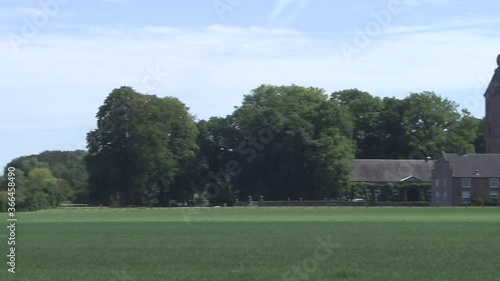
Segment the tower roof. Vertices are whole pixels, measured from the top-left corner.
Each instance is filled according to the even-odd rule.
[[[485,97],[488,96],[500,96],[500,54],[497,58],[497,62],[498,68],[496,69],[492,79],[484,95]]]

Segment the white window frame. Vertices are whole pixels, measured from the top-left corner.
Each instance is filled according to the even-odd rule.
[[[499,197],[499,192],[497,191],[490,191],[490,198],[492,203],[498,203]],[[493,200],[494,197],[496,197],[496,200]]]
[[[448,200],[447,196],[448,197],[447,195],[447,191],[444,191],[443,194],[443,201],[446,202],[447,202],[447,198]]]
[[[439,179],[435,179],[435,187],[439,187]]]
[[[471,188],[471,178],[462,178],[461,181],[461,187],[464,188]]]
[[[443,179],[443,187],[447,187],[447,179]]]
[[[500,182],[499,178],[490,178],[489,180],[489,184],[490,188],[495,189],[499,188],[500,184]]]
[[[469,191],[462,191],[461,193],[462,203],[470,203],[471,201],[471,192]],[[466,197],[464,197],[464,194],[468,194],[468,196]],[[463,200],[466,199],[468,200]]]
[[[436,190],[435,195],[435,202],[439,202],[439,196],[440,198],[439,194],[440,195],[438,190],[437,192]]]

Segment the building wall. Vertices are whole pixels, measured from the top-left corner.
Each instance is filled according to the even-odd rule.
[[[496,91],[491,93],[487,91],[485,103],[486,107],[486,117],[485,115],[486,127],[485,137],[486,145],[486,153],[500,153],[500,97],[497,92],[500,89],[496,89]]]
[[[432,171],[432,185],[431,206],[450,206],[454,205],[454,201],[456,196],[453,192],[453,180],[449,162],[447,161],[440,155],[435,163],[434,168]]]
[[[462,191],[469,191],[471,199],[477,196],[481,197],[485,203],[492,203],[491,191],[500,191],[500,188],[490,188],[490,178],[482,177],[471,177],[471,188],[462,188],[462,178],[458,177],[454,179],[454,183],[455,193],[457,198],[454,202],[455,205],[462,205]]]
[[[486,153],[492,153],[499,154],[500,152],[500,138],[496,138],[491,137],[487,138],[486,139]]]
[[[453,184],[453,200],[452,204],[455,206],[460,206],[462,203],[462,196],[461,191],[462,193],[461,182],[461,178],[455,178],[454,176],[452,180]]]

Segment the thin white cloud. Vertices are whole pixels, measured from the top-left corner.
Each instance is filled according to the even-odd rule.
[[[95,127],[95,115],[99,107],[112,89],[124,85],[132,86],[141,92],[166,96],[176,96],[191,108],[191,112],[201,118],[230,114],[250,90],[261,84],[293,84],[322,87],[328,92],[350,88],[358,88],[379,96],[404,96],[410,92],[433,90],[467,107],[479,118],[484,114],[484,103],[482,95],[496,67],[496,58],[500,50],[500,35],[498,31],[498,19],[478,17],[459,18],[422,25],[389,26],[384,34],[377,37],[348,63],[338,46],[341,42],[334,39],[320,39],[290,28],[275,28],[289,13],[295,2],[275,13],[275,27],[242,27],[215,25],[196,30],[157,25],[139,28],[123,27],[104,27],[96,25],[63,25],[55,20],[50,29],[39,32],[19,54],[14,52],[7,40],[0,40],[0,91],[10,99],[0,112],[0,134],[18,134],[18,138],[4,139],[2,145],[8,147],[20,146],[14,152],[2,156],[6,159],[37,150],[48,149],[69,149],[84,148],[84,133]],[[6,39],[9,32],[1,26],[0,37]],[[30,11],[18,11],[26,16]],[[17,139],[25,139],[22,145]]]
[[[450,0],[402,0],[405,5],[416,6],[426,4],[431,4],[438,5],[449,4],[453,2]]]
[[[378,95],[405,95],[410,92],[429,90],[450,94],[449,98],[463,103],[468,91],[473,91],[480,83],[480,78],[490,79],[493,72],[500,39],[492,36],[488,29],[472,30],[464,24],[455,29],[445,29],[413,27],[413,33],[391,32],[375,40],[348,64],[334,41],[314,38],[292,29],[279,29],[256,27],[247,28],[213,25],[199,31],[161,26],[147,26],[143,28],[107,28],[92,26],[53,26],[64,33],[40,34],[19,54],[14,54],[8,45],[0,45],[0,58],[2,62],[0,85],[1,92],[10,93],[11,104],[23,104],[23,107],[7,107],[0,114],[0,129],[60,129],[72,127],[84,128],[93,126],[97,109],[112,89],[124,85],[130,85],[141,91],[162,96],[169,95],[178,97],[191,108],[191,112],[201,118],[230,114],[234,105],[239,105],[244,94],[261,84],[294,84],[322,87],[330,91],[356,87]],[[147,79],[153,69],[162,74],[156,84]],[[482,103],[475,108],[470,108],[473,113],[482,114]],[[473,25],[482,19],[470,20]],[[438,27],[443,28],[447,24],[438,23]]]
[[[491,17],[455,17],[457,18],[449,19],[430,24],[424,25],[391,26],[384,30],[384,33],[388,34],[405,33],[423,32],[450,29],[460,29],[478,27],[486,25],[496,25],[500,24],[500,19]]]
[[[268,26],[288,26],[291,22],[299,17],[307,6],[309,5],[312,0],[277,0],[270,15],[268,19]],[[282,18],[281,23],[277,24],[277,20],[281,17]],[[291,7],[287,13],[285,13],[286,7]]]
[[[44,11],[39,8],[27,7],[14,7],[10,8],[0,8],[0,20],[8,20],[20,18],[28,16],[32,16],[32,15],[37,13],[38,12],[42,12]]]

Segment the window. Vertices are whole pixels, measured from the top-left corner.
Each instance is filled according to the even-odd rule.
[[[490,188],[499,188],[499,178],[490,178],[489,181]]]
[[[439,179],[435,179],[435,187],[439,187]]]
[[[435,196],[435,202],[439,202],[439,191],[436,191]]]
[[[447,191],[444,191],[443,194],[443,201],[446,202],[447,202]]]
[[[447,179],[443,179],[443,187],[447,187]]]
[[[498,199],[499,193],[498,191],[491,191],[490,194],[490,198],[492,203],[498,203]]]
[[[471,179],[469,178],[462,178],[461,181],[461,187],[464,188],[470,188],[471,186]]]
[[[462,203],[470,203],[470,191],[462,191]]]

